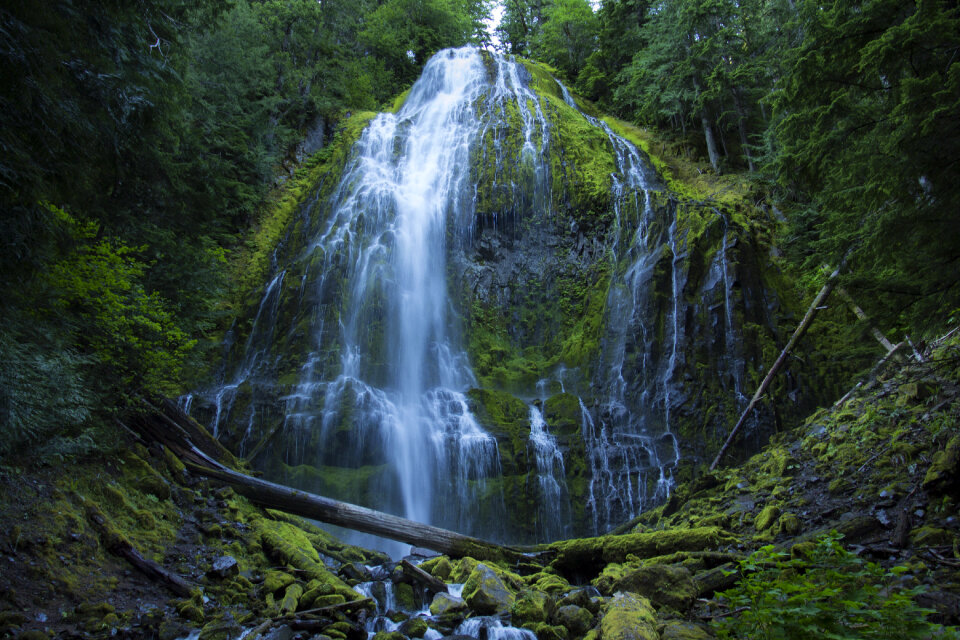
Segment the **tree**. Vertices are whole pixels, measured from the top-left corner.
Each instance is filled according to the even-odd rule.
[[[935,321],[960,304],[960,230],[955,213],[960,209],[960,185],[955,178],[960,146],[960,15],[955,3],[940,0],[855,2],[816,2],[804,0],[796,4],[802,41],[786,53],[783,75],[772,98],[774,110],[775,174],[793,208],[791,219],[795,253],[808,264],[833,263],[850,250],[848,284],[870,293],[859,297],[874,315],[894,326]]]
[[[532,52],[538,58],[556,67],[570,80],[575,80],[583,67],[588,57],[594,50],[597,44],[598,20],[587,0],[554,0],[543,11],[542,25],[539,31],[532,39]]]

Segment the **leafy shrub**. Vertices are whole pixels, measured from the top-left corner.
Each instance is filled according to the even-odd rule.
[[[932,611],[918,607],[913,598],[925,589],[921,586],[907,586],[906,567],[898,566],[888,569],[858,557],[843,548],[836,532],[822,537],[794,556],[765,545],[740,563],[741,580],[735,588],[719,594],[737,614],[715,620],[713,624],[719,638],[784,639],[828,638],[832,639],[943,638],[960,638],[956,628],[944,628],[926,621],[926,616]]]

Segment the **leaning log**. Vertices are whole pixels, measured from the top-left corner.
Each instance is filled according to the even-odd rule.
[[[746,419],[763,396],[776,374],[785,362],[790,352],[802,337],[812,322],[818,311],[834,287],[840,271],[839,266],[830,276],[808,309],[804,317],[777,359],[773,364],[723,445],[708,470],[714,471],[727,450],[734,440]]]
[[[239,493],[259,505],[361,532],[368,533],[426,548],[454,557],[469,556],[479,560],[514,562],[531,559],[520,550],[491,543],[483,540],[348,503],[341,502],[253,477],[225,468],[212,468],[187,462],[187,466],[192,472],[230,484]]]
[[[402,572],[412,579],[418,582],[430,591],[434,593],[448,593],[448,588],[445,582],[436,578],[427,572],[413,564],[408,559],[402,559],[401,564]]]
[[[176,574],[166,569],[155,562],[144,557],[127,538],[118,532],[107,517],[96,504],[74,493],[75,498],[84,506],[87,517],[98,533],[106,548],[114,554],[124,558],[132,565],[147,577],[163,584],[175,594],[181,597],[190,597],[192,592],[195,587]]]

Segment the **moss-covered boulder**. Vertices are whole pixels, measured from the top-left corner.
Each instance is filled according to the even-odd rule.
[[[627,574],[613,584],[613,592],[625,591],[637,593],[647,598],[654,604],[658,606],[668,606],[681,611],[687,609],[692,603],[697,593],[690,571],[684,567],[661,564],[651,564],[640,568]]]
[[[608,606],[600,625],[600,640],[660,640],[660,635],[657,631],[657,617],[654,609],[650,602],[642,596],[631,593],[622,593],[615,596]]]
[[[432,616],[444,616],[461,613],[465,615],[469,607],[463,599],[446,593],[437,593],[434,597],[429,609]]]
[[[944,450],[936,453],[923,481],[923,489],[932,495],[943,495],[956,492],[960,486],[960,436],[956,436],[948,442]]]
[[[531,589],[525,589],[518,594],[510,610],[513,626],[521,626],[526,623],[542,623],[547,621],[553,613],[555,608],[553,599],[544,592]]]
[[[554,615],[554,622],[568,630],[571,637],[580,637],[594,626],[595,619],[592,613],[587,609],[574,605],[565,605],[557,609]]]
[[[767,505],[757,516],[754,523],[756,530],[762,532],[772,527],[781,514],[780,508],[775,505]]]
[[[515,594],[510,591],[494,570],[480,562],[467,579],[463,589],[464,599],[471,610],[481,615],[489,615],[508,613],[516,600]]]
[[[714,637],[706,631],[703,627],[690,622],[678,620],[672,620],[665,623],[661,631],[661,640],[710,640]]]

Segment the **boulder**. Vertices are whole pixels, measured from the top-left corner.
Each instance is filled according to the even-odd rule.
[[[666,623],[661,631],[661,640],[711,640],[713,637],[703,628],[693,623],[677,620],[671,620]]]
[[[956,436],[948,442],[944,450],[936,453],[923,481],[922,488],[931,495],[946,495],[952,493],[960,487],[960,436]]]
[[[687,568],[672,565],[652,564],[640,568],[627,574],[619,580],[615,582],[613,588],[614,592],[623,591],[636,593],[648,599],[658,606],[668,606],[681,611],[687,609],[692,603],[698,593],[690,572]]]
[[[656,629],[657,623],[656,613],[649,601],[645,597],[631,593],[622,593],[618,592],[608,605],[606,612],[600,624],[600,640],[660,640],[660,636]]]
[[[444,593],[437,593],[430,606],[430,613],[434,616],[441,616],[454,613],[466,613],[468,608],[463,599]]]
[[[520,626],[527,623],[542,623],[547,621],[553,613],[555,608],[552,598],[548,594],[534,590],[523,590],[518,595],[510,611],[514,626]]]
[[[557,624],[567,629],[571,637],[580,637],[594,626],[594,616],[587,609],[574,605],[566,605],[557,609],[554,615],[554,619]]]
[[[509,612],[515,601],[516,597],[507,587],[494,570],[481,562],[473,570],[464,585],[464,599],[471,610],[480,615],[495,615]]]

